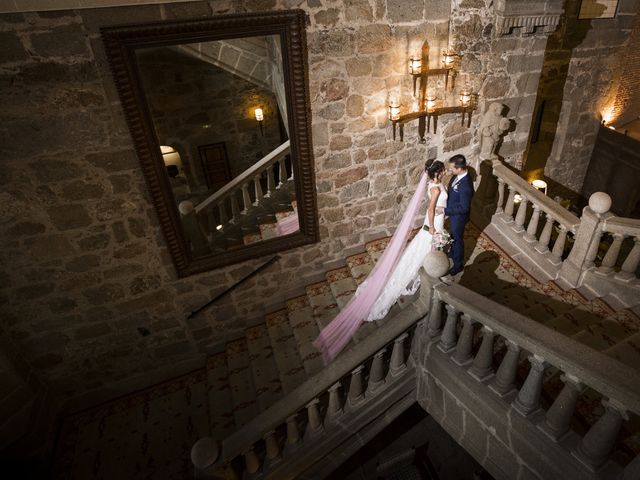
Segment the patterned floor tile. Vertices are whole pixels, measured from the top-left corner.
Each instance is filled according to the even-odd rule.
[[[306,290],[309,303],[312,309],[312,314],[320,331],[323,328],[339,313],[339,309],[330,287],[327,281],[323,281],[307,286]]]
[[[260,227],[261,238],[264,240],[277,237],[278,235],[277,230],[276,232],[277,223],[262,223],[264,224],[260,224],[259,229]]]
[[[357,285],[360,285],[366,278],[374,266],[374,263],[368,252],[364,252],[346,258],[346,262],[351,274]]]
[[[365,245],[366,250],[374,264],[376,263],[384,251],[390,240],[390,237],[387,237],[380,239],[369,242]]]
[[[271,343],[266,324],[260,324],[245,330],[247,345],[250,356],[250,364],[257,397],[258,407],[262,411],[272,405],[283,396],[279,375]]]
[[[332,270],[326,273],[326,277],[334,298],[340,309],[343,309],[356,291],[357,285],[350,272],[349,267],[345,266],[338,269]]]

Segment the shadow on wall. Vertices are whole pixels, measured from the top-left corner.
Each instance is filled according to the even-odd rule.
[[[589,30],[593,29],[591,20],[577,19],[581,0],[566,0],[564,7],[565,12],[557,29],[548,39],[537,93],[536,102],[527,148],[524,155],[523,172],[528,172],[542,178],[545,167],[556,139],[560,115],[564,98],[564,92],[570,64],[574,49],[581,45],[585,39]],[[605,6],[600,5],[604,12]]]

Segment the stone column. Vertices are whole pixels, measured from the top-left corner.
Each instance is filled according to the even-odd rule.
[[[515,201],[514,203],[516,193],[515,188],[508,184],[509,195],[507,199],[507,202],[505,206],[504,218],[507,223],[513,223],[513,214],[515,206]]]
[[[537,204],[533,204],[533,213],[528,225],[527,230],[525,237],[524,237],[526,241],[533,243],[537,241],[536,236],[539,220],[540,212],[540,208]]]
[[[625,237],[623,234],[617,233],[613,235],[613,242],[606,254],[599,269],[599,272],[604,273],[610,273],[613,269],[618,258],[620,251],[621,246]]]
[[[465,365],[471,361],[473,357],[472,352],[472,346],[474,329],[473,325],[474,321],[468,314],[462,314],[461,317],[463,323],[463,327],[458,341],[456,346],[456,350],[453,356],[454,362],[459,365]]]
[[[288,444],[293,445],[297,444],[299,442],[300,438],[297,422],[297,413],[293,414],[286,419],[287,441]]]
[[[331,420],[336,418],[343,413],[342,401],[339,389],[341,388],[341,384],[337,382],[329,388],[329,402],[327,412],[327,417]],[[360,389],[361,387],[361,379],[360,381]]]
[[[271,197],[272,193],[276,190],[273,166],[269,166],[267,169],[267,192],[264,197]]]
[[[493,356],[494,334],[493,330],[484,325],[482,330],[483,334],[482,342],[474,361],[469,373],[474,378],[479,381],[483,381],[493,374]]]
[[[504,202],[504,191],[505,187],[504,180],[500,178],[497,179],[498,185],[498,198],[497,203],[496,214],[500,214],[504,212],[503,206]]]
[[[348,403],[352,406],[357,404],[364,400],[364,396],[363,393],[364,391],[363,387],[362,372],[364,368],[364,365],[361,365],[352,371],[348,395]]]
[[[529,203],[527,198],[521,195],[522,200],[521,201],[518,208],[515,220],[515,224],[513,228],[516,232],[520,232],[524,231],[524,223],[526,218],[527,208]]]
[[[404,351],[404,342],[408,337],[408,333],[405,332],[395,339],[394,343],[391,357],[389,374],[393,377],[396,376],[406,368],[405,356]]]
[[[565,384],[562,390],[549,409],[546,413],[545,421],[538,427],[553,440],[557,442],[569,431],[571,422],[579,394],[583,386],[578,379],[571,375],[567,374],[560,377]]]
[[[321,417],[318,408],[319,400],[320,399],[316,398],[306,405],[308,417],[308,427],[307,432],[310,434],[315,434],[323,430],[323,426]]]
[[[560,230],[557,238],[554,244],[551,256],[551,261],[556,265],[560,265],[562,262],[562,257],[566,241],[567,234],[567,230],[564,225],[560,224],[559,227]]]
[[[546,220],[544,227],[537,245],[535,248],[539,253],[545,253],[549,251],[549,245],[552,231],[553,227],[554,221],[553,217],[549,214],[545,212]]]
[[[593,265],[593,258],[595,258],[601,235],[601,223],[603,215],[608,212],[611,205],[611,198],[606,193],[600,192],[593,193],[589,200],[589,206],[584,208],[583,213],[580,219],[580,224],[576,233],[574,244],[568,257],[562,264],[559,275],[573,287],[577,287],[583,271]]]
[[[272,464],[273,463],[280,458],[280,448],[277,439],[275,435],[275,430],[267,432],[264,437],[266,450],[266,456]]]
[[[524,416],[528,416],[539,409],[540,398],[542,387],[543,376],[546,365],[545,359],[537,355],[533,355],[529,357],[531,368],[527,377],[515,400],[512,405],[516,411]]]
[[[616,439],[622,424],[623,419],[628,419],[626,410],[623,406],[612,400],[602,401],[605,408],[605,412],[589,430],[582,440],[580,445],[574,454],[578,459],[592,469],[595,469],[605,461],[614,445]]]
[[[239,205],[237,197],[237,190],[232,192],[231,191],[230,197],[232,216],[231,220],[229,221],[232,223],[236,223],[239,219],[240,212]]]
[[[248,473],[253,474],[257,472],[260,467],[260,463],[252,445],[248,450],[244,452],[245,468]]]
[[[250,208],[252,204],[250,198],[249,191],[249,187],[248,183],[243,183],[242,186],[243,205],[243,209],[241,212],[242,214],[246,214]]]
[[[376,353],[373,358],[367,388],[367,393],[372,393],[376,391],[380,386],[384,384],[385,380],[384,369],[384,360],[385,348]]]
[[[442,333],[442,301],[438,297],[434,292],[434,294],[431,307],[429,316],[428,329],[428,335],[432,338],[437,336]]]
[[[489,388],[499,395],[504,396],[516,389],[515,377],[516,378],[520,349],[518,345],[507,339],[507,351],[499,367],[494,380]]]
[[[622,280],[629,281],[635,279],[635,272],[637,269],[640,262],[640,237],[636,237],[634,241],[634,245],[631,251],[628,255],[623,264],[620,271],[615,277]]]
[[[259,204],[263,198],[263,193],[261,183],[260,184],[261,179],[261,175],[255,175],[254,180],[255,200],[253,204],[255,206],[259,205]]]
[[[458,312],[456,308],[450,305],[446,305],[445,307],[447,311],[447,319],[438,346],[439,349],[445,353],[451,351],[455,346],[457,342],[457,334],[456,329]]]

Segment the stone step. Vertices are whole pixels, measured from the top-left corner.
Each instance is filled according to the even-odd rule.
[[[248,347],[246,338],[241,338],[226,344],[227,359],[229,386],[233,403],[233,412],[235,423],[238,428],[247,423],[259,413],[258,405],[256,399],[256,390],[253,381],[253,377]]]
[[[321,354],[311,343],[317,338],[319,331],[317,324],[313,316],[313,309],[306,294],[287,301],[288,318],[294,334],[298,347],[299,352],[306,374],[310,376],[318,372],[323,368],[323,364]]]
[[[374,240],[365,244],[365,248],[370,257],[374,264],[376,263],[384,251],[390,240],[390,236],[376,240]]]
[[[627,365],[633,368],[637,369],[640,364],[640,333],[636,333],[615,345],[605,350],[606,354]]]
[[[274,238],[278,236],[276,229],[277,225],[276,223],[263,223],[259,225],[261,235],[263,240]]]
[[[341,311],[344,308],[355,292],[357,287],[356,283],[351,274],[348,266],[338,268],[328,271],[326,274],[327,281],[338,306]]]
[[[309,303],[312,309],[312,315],[320,331],[323,328],[339,313],[339,309],[328,282],[322,281],[306,286],[306,290]]]
[[[263,323],[249,328],[246,331],[247,344],[250,356],[251,367],[259,409],[262,411],[272,405],[283,396],[278,370],[268,331],[266,324]]]
[[[243,243],[244,245],[248,245],[259,242],[263,239],[262,238],[261,233],[249,233],[251,234],[247,234],[243,235]]]
[[[374,262],[367,251],[346,257],[346,263],[350,271],[352,277],[357,285],[360,285],[367,277],[373,268]]]
[[[306,375],[298,349],[297,343],[287,315],[287,310],[284,309],[268,314],[265,318],[277,367],[279,372],[280,380],[284,394],[288,394],[306,379]]]
[[[567,336],[572,336],[585,329],[602,321],[602,318],[591,311],[584,305],[575,307],[548,321],[545,325]]]
[[[211,432],[224,438],[235,430],[235,425],[233,413],[233,403],[229,386],[227,360],[227,356],[226,352],[222,352],[213,355],[208,358],[206,366],[208,408],[209,414],[209,420]]]

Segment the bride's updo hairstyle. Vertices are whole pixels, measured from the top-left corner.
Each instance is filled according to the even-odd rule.
[[[425,171],[427,172],[428,176],[433,181],[440,173],[444,172],[445,168],[443,162],[436,160],[431,159],[426,162],[425,167]]]

